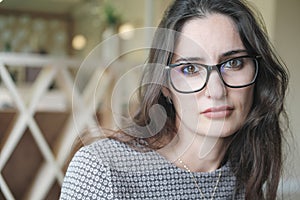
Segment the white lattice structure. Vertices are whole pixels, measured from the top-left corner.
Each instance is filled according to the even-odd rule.
[[[74,79],[69,68],[79,68],[82,61],[72,58],[61,58],[28,54],[6,53],[0,53],[0,75],[2,83],[8,90],[10,95],[14,102],[18,114],[12,128],[8,134],[8,138],[2,142],[3,145],[0,154],[0,182],[2,192],[7,199],[15,199],[2,174],[2,171],[24,133],[25,129],[29,128],[36,143],[45,160],[36,175],[26,199],[44,199],[56,179],[60,185],[63,180],[63,176],[62,167],[70,152],[70,147],[80,131],[86,127],[95,125],[98,122],[94,116],[95,106],[104,99],[106,93],[113,80],[111,75],[102,76],[101,83],[101,87],[96,88],[99,78],[104,71],[104,68],[99,67],[88,81],[82,93],[80,93],[74,83]],[[47,93],[49,87],[54,80],[55,82],[67,99],[68,107],[71,108],[71,114],[64,127],[64,131],[61,133],[59,142],[56,144],[55,155],[52,151],[44,137],[43,134],[34,118],[39,102],[43,96]],[[18,87],[12,79],[8,71],[7,66],[18,68],[28,66],[42,68],[36,79],[31,86],[31,92],[28,98],[23,98]],[[76,116],[76,122],[72,117]]]

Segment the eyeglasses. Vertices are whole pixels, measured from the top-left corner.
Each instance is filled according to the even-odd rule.
[[[248,86],[254,83],[256,79],[258,72],[258,60],[262,56],[251,56],[247,55],[233,58],[220,63],[216,65],[208,65],[197,63],[192,63],[188,62],[171,64],[165,67],[168,71],[168,75],[170,82],[172,86],[177,92],[184,93],[192,93],[200,91],[205,87],[208,81],[210,74],[213,69],[217,71],[222,81],[227,87],[234,88],[240,88]]]

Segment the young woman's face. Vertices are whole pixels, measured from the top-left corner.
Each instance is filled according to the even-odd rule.
[[[177,112],[177,118],[176,123],[178,130],[185,132],[195,133],[208,136],[217,137],[226,137],[231,135],[237,131],[242,126],[251,107],[253,99],[253,86],[241,88],[229,88],[224,85],[217,71],[213,70],[210,75],[206,86],[199,92],[187,94],[179,93],[170,85],[171,96]],[[183,27],[182,33],[177,42],[172,63],[177,63],[188,62],[199,63],[209,65],[214,65],[226,60],[240,56],[248,55],[241,40],[233,21],[227,16],[219,14],[212,14],[202,18],[197,18],[187,21]]]

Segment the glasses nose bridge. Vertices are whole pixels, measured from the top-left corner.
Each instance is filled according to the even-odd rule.
[[[205,66],[207,70],[207,74],[206,85],[210,77],[211,72],[214,70],[216,71],[218,75],[222,82],[224,82],[220,71],[220,64],[215,64],[217,65],[205,65]]]

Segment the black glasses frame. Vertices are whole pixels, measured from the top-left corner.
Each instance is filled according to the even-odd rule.
[[[258,73],[258,69],[259,63],[258,59],[262,58],[261,57],[260,55],[253,55],[255,56],[249,55],[244,55],[246,56],[241,56],[232,58],[224,61],[218,64],[214,65],[208,65],[197,63],[188,62],[184,63],[178,63],[170,64],[164,68],[167,69],[167,75],[170,82],[172,86],[175,90],[176,91],[180,93],[185,93],[185,94],[198,92],[200,91],[206,86],[209,79],[210,75],[213,70],[216,70],[224,85],[231,88],[241,88],[249,86],[255,83]],[[192,91],[182,91],[177,89],[174,85],[171,78],[170,73],[171,69],[181,65],[185,64],[183,65],[189,64],[193,64],[203,66],[207,71],[207,75],[206,80],[203,86],[199,89]],[[240,58],[251,58],[254,60],[255,64],[255,75],[252,81],[252,82],[249,83],[244,85],[238,86],[232,86],[226,83],[223,78],[220,71],[221,66],[225,63],[235,59],[239,59]]]

